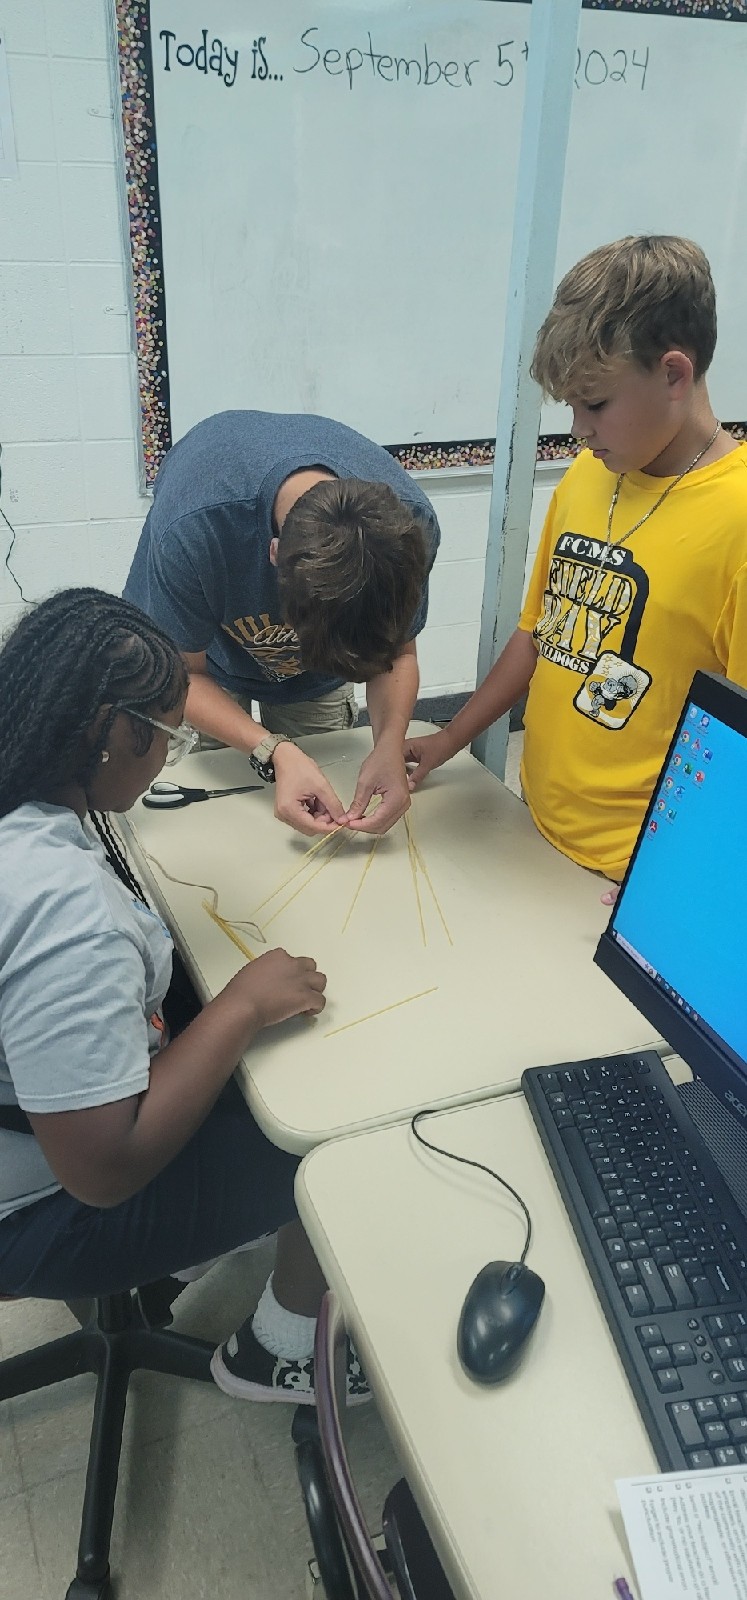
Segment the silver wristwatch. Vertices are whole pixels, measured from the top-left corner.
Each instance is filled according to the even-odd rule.
[[[264,737],[251,753],[249,757],[250,764],[254,770],[264,782],[272,783],[276,781],[273,758],[276,747],[283,742],[294,742],[285,735],[268,733]]]

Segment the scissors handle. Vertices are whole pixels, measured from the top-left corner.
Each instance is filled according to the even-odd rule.
[[[192,796],[180,789],[177,785],[155,784],[142,798],[142,802],[145,807],[155,809],[173,809],[185,807],[191,803]]]

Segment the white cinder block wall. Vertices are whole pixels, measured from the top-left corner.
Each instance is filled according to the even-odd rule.
[[[88,583],[120,592],[149,503],[139,492],[135,374],[128,308],[128,271],[123,249],[111,79],[108,55],[107,0],[0,0],[0,23],[6,43],[19,176],[0,181],[0,437],[2,448],[2,508],[18,534],[10,562],[27,597],[37,599],[60,587]],[[421,644],[422,692],[459,692],[474,686],[489,502],[488,472],[422,475],[443,526],[443,548],[433,575],[430,620]],[[0,632],[5,632],[23,607],[4,562],[11,534],[0,521]],[[541,469],[534,499],[529,550],[535,547],[557,468]]]

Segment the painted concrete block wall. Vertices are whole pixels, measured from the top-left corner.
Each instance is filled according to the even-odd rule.
[[[1,20],[6,41],[19,179],[0,181],[0,430],[2,482],[0,506],[18,534],[10,561],[26,596],[33,600],[66,585],[91,584],[120,592],[150,502],[139,491],[135,362],[131,349],[127,265],[124,253],[115,139],[116,108],[108,53],[107,0],[2,0]],[[443,549],[433,574],[430,619],[421,644],[423,692],[458,692],[474,686],[490,491],[488,472],[422,475],[443,526]],[[5,632],[23,606],[4,561],[12,535],[0,518],[0,632]],[[534,498],[529,550],[535,545],[551,487],[540,472]]]

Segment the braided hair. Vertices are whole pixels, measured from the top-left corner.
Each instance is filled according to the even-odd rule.
[[[178,649],[165,633],[138,609],[122,599],[91,587],[62,590],[25,613],[0,650],[0,818],[26,802],[43,801],[71,782],[87,791],[117,714],[122,707],[173,709],[187,690],[187,673]],[[93,818],[113,867],[125,881],[132,877],[103,817]],[[146,754],[155,735],[149,725],[133,718],[133,735],[138,755]],[[84,739],[103,706],[111,707],[95,739]],[[128,886],[141,893],[134,879]]]

